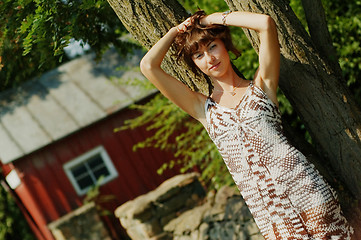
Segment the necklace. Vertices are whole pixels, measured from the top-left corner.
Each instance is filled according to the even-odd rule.
[[[236,89],[241,85],[242,81],[241,80],[237,86],[232,86],[232,91],[228,91],[230,92],[226,91],[229,93],[232,97],[236,95],[237,94]],[[217,92],[226,92],[223,90],[214,90]]]

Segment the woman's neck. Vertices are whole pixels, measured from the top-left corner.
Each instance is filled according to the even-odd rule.
[[[213,80],[214,89],[218,91],[222,91],[227,92],[232,91],[232,90],[235,86],[239,84],[239,81],[242,79],[235,73],[236,72],[232,69],[225,74],[218,78],[212,78]]]

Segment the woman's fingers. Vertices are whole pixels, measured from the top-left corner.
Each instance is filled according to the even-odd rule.
[[[177,26],[177,29],[179,33],[182,33],[186,31],[188,26],[190,26],[192,24],[192,20],[191,18],[187,18],[186,20]]]

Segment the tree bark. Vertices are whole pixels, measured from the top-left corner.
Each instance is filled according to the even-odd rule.
[[[332,167],[337,174],[336,178],[341,179],[356,198],[361,200],[361,123],[360,112],[339,73],[332,68],[322,55],[318,53],[305,29],[297,18],[286,0],[267,0],[263,1],[249,0],[225,0],[231,10],[239,10],[263,13],[270,15],[277,23],[281,50],[281,64],[280,87],[309,130],[318,152]],[[257,34],[253,31],[244,30],[257,52],[259,43]]]

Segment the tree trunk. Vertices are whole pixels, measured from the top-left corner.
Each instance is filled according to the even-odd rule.
[[[304,122],[316,145],[316,149],[323,158],[332,165],[333,170],[338,174],[337,178],[342,180],[357,199],[361,199],[361,115],[340,74],[327,63],[326,58],[317,52],[309,36],[300,22],[297,18],[286,0],[269,0],[265,1],[247,0],[225,0],[231,10],[240,10],[264,13],[269,15],[277,22],[281,52],[281,66],[280,87]],[[257,51],[259,42],[257,35],[254,31],[244,30]]]

